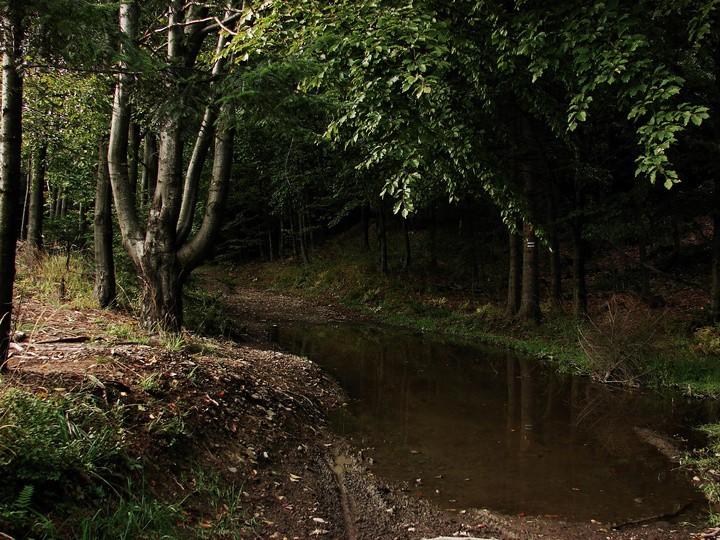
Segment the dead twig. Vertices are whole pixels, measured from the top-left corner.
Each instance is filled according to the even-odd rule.
[[[681,514],[691,506],[691,503],[685,503],[685,504],[677,506],[673,511],[655,515],[644,518],[637,519],[619,523],[611,525],[611,529],[616,530],[633,526],[641,525],[643,524],[675,518]]]
[[[85,343],[92,340],[92,338],[88,336],[70,336],[36,342],[38,344],[48,344],[71,343]]]

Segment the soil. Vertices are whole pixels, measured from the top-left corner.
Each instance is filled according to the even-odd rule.
[[[191,491],[184,473],[200,465],[217,471],[228,480],[243,483],[241,504],[248,515],[242,534],[248,538],[412,539],[446,537],[497,538],[617,539],[700,538],[699,526],[658,520],[614,529],[603,523],[569,523],[544,517],[504,516],[480,509],[442,510],[404,493],[403,486],[389,484],[368,471],[360,452],[330,430],[325,419],[329,410],[343,406],[344,396],[337,384],[309,360],[273,350],[267,339],[271,322],[292,319],[318,322],[345,320],[353,316],[340,309],[271,293],[241,288],[205,272],[203,282],[222,294],[232,317],[244,329],[245,343],[188,335],[170,351],[166,342],[110,336],[107,329],[113,324],[131,326],[135,323],[131,316],[99,310],[76,311],[67,307],[53,308],[33,300],[24,300],[21,319],[35,324],[34,330],[13,346],[8,384],[22,385],[42,394],[82,387],[112,402],[121,402],[132,411],[132,451],[151,465],[148,477],[157,494],[175,498]],[[189,525],[200,526],[219,517],[199,502],[188,516]],[[183,419],[183,434],[156,427],[173,418]]]

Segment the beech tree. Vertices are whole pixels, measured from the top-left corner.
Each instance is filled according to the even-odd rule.
[[[223,68],[222,52],[230,29],[250,20],[253,12],[250,8],[236,9],[229,5],[218,14],[206,5],[187,5],[183,2],[172,0],[164,5],[165,26],[161,29],[149,28],[145,35],[165,34],[167,42],[164,64],[166,68],[165,87],[173,102],[165,105],[158,120],[158,169],[156,187],[150,198],[147,218],[141,222],[135,191],[132,186],[127,159],[133,85],[132,66],[128,60],[138,39],[139,5],[135,2],[122,2],[120,6],[120,27],[123,38],[123,60],[118,64],[108,152],[108,166],[123,243],[136,269],[143,288],[142,319],[146,326],[178,331],[182,323],[182,286],[192,270],[202,262],[221,223],[222,209],[230,178],[234,132],[231,123],[231,104],[219,104],[211,97],[198,132],[194,152],[182,182],[184,135],[190,121],[184,109],[189,106],[188,90],[192,87],[190,74],[201,68],[198,59],[208,34],[218,34],[215,59],[209,70],[211,77],[217,79]],[[204,216],[194,236],[190,236],[204,161],[214,140],[214,150],[212,170]]]

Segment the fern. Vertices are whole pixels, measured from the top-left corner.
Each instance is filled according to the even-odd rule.
[[[15,502],[15,509],[19,511],[27,511],[30,506],[34,492],[34,486],[30,485],[25,485],[20,492]]]

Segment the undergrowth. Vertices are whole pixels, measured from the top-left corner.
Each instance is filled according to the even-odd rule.
[[[683,466],[697,474],[694,478],[705,495],[710,505],[709,521],[712,526],[720,526],[720,424],[708,424],[699,428],[707,437],[707,446],[685,455],[682,461]]]
[[[127,423],[127,410],[121,405],[109,405],[83,389],[51,394],[12,387],[5,381],[0,389],[0,533],[17,539],[26,538],[58,539],[75,538],[91,540],[186,538],[235,538],[248,527],[248,520],[241,505],[239,485],[222,483],[218,476],[198,469],[190,475],[196,485],[191,498],[210,509],[207,518],[198,521],[189,511],[188,502],[191,496],[168,500],[157,497],[148,487],[145,477],[145,466],[141,459],[130,457],[129,446],[133,434]],[[184,430],[182,419],[176,415],[162,421],[158,419],[143,429],[170,446]]]

